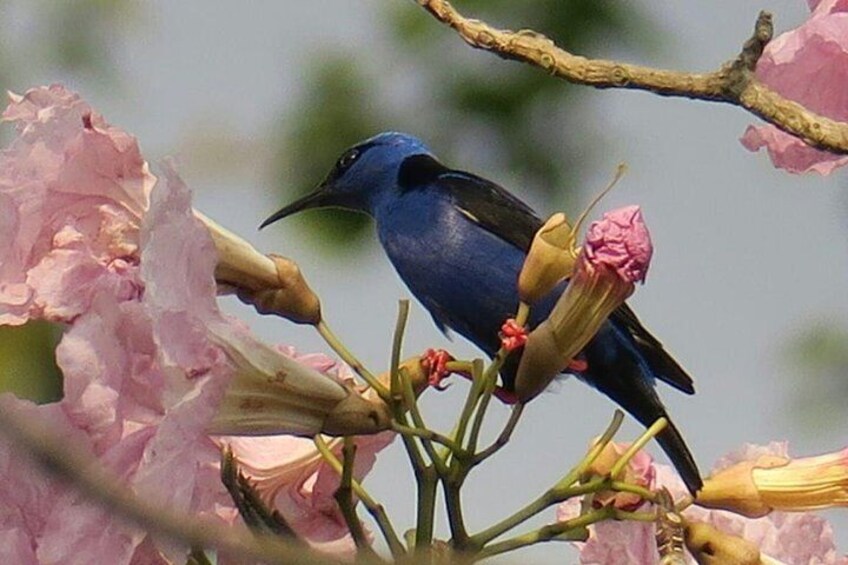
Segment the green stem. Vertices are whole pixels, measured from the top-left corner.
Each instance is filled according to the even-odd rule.
[[[488,447],[475,455],[471,466],[475,466],[493,455],[507,444],[519,420],[524,408],[524,404],[516,404],[513,408],[509,418],[503,430],[496,440]]]
[[[374,500],[358,481],[351,479],[351,486],[353,490],[377,523],[393,556],[397,560],[404,556],[406,552],[386,513],[385,508]],[[317,435],[312,439],[318,450],[327,464],[340,475],[344,472],[342,464],[332,452],[323,437]]]
[[[459,457],[467,456],[467,452],[461,448],[451,439],[443,435],[429,429],[423,429],[416,427],[410,427],[396,422],[392,422],[392,430],[400,434],[424,439],[436,443],[440,444]]]
[[[526,506],[498,523],[472,536],[473,543],[483,545],[511,530],[553,505],[573,497],[599,491],[606,485],[607,481],[602,477],[597,477],[592,480],[572,487],[555,486],[550,489]]]
[[[515,318],[517,325],[522,326],[526,325],[527,319],[529,318],[530,310],[530,305],[522,301],[519,303],[518,310],[516,314]]]
[[[398,314],[394,333],[391,353],[390,370],[390,390],[393,399],[399,399],[402,395],[399,373],[400,361],[403,338],[408,319],[409,309],[409,300],[399,300],[398,305]]]
[[[557,483],[556,487],[568,487],[577,481],[586,471],[602,452],[618,431],[623,421],[624,414],[621,410],[616,409],[613,416],[612,420],[605,431],[599,439],[589,450],[584,458],[565,476]]]
[[[481,359],[475,359],[472,363],[472,385],[467,396],[465,405],[461,413],[452,438],[457,444],[461,445],[464,443],[465,433],[471,419],[474,414],[477,403],[483,392],[485,387],[482,376],[483,372],[483,364]]]
[[[626,492],[634,494],[645,500],[653,503],[656,502],[656,494],[648,489],[635,484],[613,480],[610,483],[610,489],[619,492]]]
[[[371,558],[375,558],[376,554],[368,541],[361,523],[356,512],[352,489],[353,473],[355,462],[356,445],[350,436],[345,436],[343,442],[343,465],[340,483],[334,497],[341,511],[356,546],[359,551]]]
[[[326,342],[341,358],[348,365],[372,388],[377,392],[381,399],[387,403],[391,402],[389,390],[369,371],[365,367],[343,344],[332,331],[323,319],[315,326],[319,333]]]
[[[660,432],[667,427],[668,423],[666,417],[661,417],[653,424],[635,441],[631,445],[612,467],[610,471],[610,476],[614,479],[622,472],[624,468],[636,453],[640,450],[652,439]]]
[[[416,428],[425,432],[429,432],[434,437],[443,437],[438,434],[429,430],[424,422],[418,407],[411,381],[405,373],[401,371],[400,379],[404,401],[409,411],[409,413]],[[447,467],[445,461],[435,448],[431,439],[427,437],[421,437],[420,440],[424,449],[427,453],[440,476],[444,477],[447,473]],[[443,438],[447,441],[453,443],[449,438]],[[453,451],[454,455],[458,452]]]
[[[464,477],[456,476],[456,472],[451,475],[455,475],[442,480],[448,519],[452,537],[451,541],[454,548],[459,551],[466,551],[475,547],[471,544],[469,544],[470,538],[467,532],[464,522],[461,499],[461,488]]]
[[[475,560],[480,560],[537,543],[559,538],[570,533],[580,536],[577,540],[585,537],[585,528],[600,521],[619,517],[619,512],[613,507],[605,507],[562,522],[546,525],[539,529],[484,548],[475,556]]]
[[[417,516],[415,536],[415,546],[416,552],[429,551],[433,538],[435,509],[439,476],[433,466],[426,466],[420,474],[416,472],[417,490]]]

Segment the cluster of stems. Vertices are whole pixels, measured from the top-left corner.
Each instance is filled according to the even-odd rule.
[[[456,558],[471,562],[542,542],[553,540],[584,540],[588,535],[587,526],[605,520],[661,521],[658,511],[625,511],[612,506],[593,507],[591,494],[610,491],[634,493],[646,501],[659,502],[658,494],[642,486],[618,480],[630,458],[668,424],[664,418],[659,419],[622,455],[606,476],[591,476],[586,472],[617,432],[623,419],[623,413],[617,410],[608,428],[582,459],[551,487],[530,503],[498,522],[476,533],[469,532],[464,519],[462,488],[473,469],[493,456],[508,443],[522,415],[524,404],[515,404],[501,432],[491,444],[480,447],[480,437],[487,411],[496,388],[499,371],[509,352],[503,347],[487,366],[482,360],[448,362],[447,369],[471,375],[471,382],[464,405],[451,432],[446,434],[430,429],[424,420],[410,376],[401,363],[401,352],[409,308],[408,300],[401,300],[393,341],[388,387],[355,358],[323,321],[315,327],[328,343],[392,409],[392,430],[400,435],[414,473],[417,490],[416,527],[399,536],[386,511],[353,476],[356,447],[352,437],[344,438],[341,461],[320,434],[313,439],[324,460],[342,477],[335,497],[362,557],[379,561],[364,532],[356,510],[360,500],[376,523],[395,562],[409,557],[427,559],[438,548],[448,547]],[[236,500],[237,505],[251,527],[257,531],[277,531],[286,536],[292,535],[289,528],[278,525],[282,517],[275,515],[258,527],[254,516],[270,516],[269,511],[253,508],[261,503],[250,491],[249,482],[233,475],[224,478]],[[552,523],[528,532],[513,534],[515,529],[542,512],[573,497],[585,497],[584,510],[577,518]],[[438,494],[441,486],[450,536],[446,543],[436,544],[435,531]],[[515,321],[523,327],[529,317],[529,305],[520,303]],[[224,470],[232,474],[233,462],[225,456]],[[670,508],[677,515],[681,508]]]

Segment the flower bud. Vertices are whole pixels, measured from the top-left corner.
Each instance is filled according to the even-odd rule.
[[[388,407],[380,400],[367,399],[354,390],[317,371],[295,361],[244,333],[228,330],[226,326],[211,325],[209,330],[214,343],[222,349],[235,367],[235,373],[229,382],[209,433],[228,435],[262,435],[287,434],[310,437],[318,433],[333,435],[372,434],[390,428],[390,413]]]
[[[518,279],[518,290],[520,299],[527,303],[532,303],[545,296],[562,280],[571,276],[574,269],[578,251],[576,247],[576,236],[564,213],[556,213],[550,217],[536,233]]]
[[[320,302],[317,296],[306,283],[298,266],[293,261],[281,256],[271,254],[269,256],[277,270],[278,278],[277,287],[258,291],[239,290],[237,296],[245,303],[252,304],[260,314],[276,314],[298,323],[305,323],[315,325],[321,321],[321,313]]]
[[[685,540],[688,550],[700,565],[758,565],[762,563],[760,552],[756,545],[739,537],[722,532],[705,523],[693,522],[688,524],[685,530]]]
[[[234,287],[240,300],[255,307],[260,314],[276,314],[298,323],[316,324],[321,320],[320,301],[305,281],[299,268],[293,261],[277,255],[263,255],[246,241],[213,221],[196,210],[195,215],[203,222],[212,237],[218,257],[215,273],[216,281],[220,284]]]
[[[729,510],[753,518],[764,516],[773,510],[801,511],[848,505],[848,448],[840,451],[815,457],[792,459],[770,455],[762,456],[752,461],[743,461],[719,471],[705,480],[704,488],[698,494],[696,503],[704,507]]]
[[[630,296],[635,288],[635,283],[644,281],[652,253],[651,240],[638,206],[629,206],[605,214],[601,220],[592,224],[577,260],[576,268],[567,288],[546,320],[530,333],[519,366],[516,379],[516,392],[520,401],[525,402],[539,394],[568,364],[593,337],[610,314]]]
[[[645,450],[639,450],[630,460],[615,480],[650,489],[653,483],[656,474],[652,457]],[[631,445],[631,444],[608,442],[586,471],[586,475],[607,476],[618,461]],[[644,501],[638,494],[625,492],[602,491],[595,494],[592,499],[593,505],[597,507],[611,506],[628,511],[634,511],[641,506]]]

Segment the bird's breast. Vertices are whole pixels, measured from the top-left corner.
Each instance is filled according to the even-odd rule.
[[[504,320],[514,314],[517,303],[516,281],[525,253],[481,227],[455,207],[449,200],[430,197],[425,194],[408,196],[377,217],[378,234],[383,247],[400,276],[412,292],[440,323],[450,327],[491,354],[497,347],[497,332]]]

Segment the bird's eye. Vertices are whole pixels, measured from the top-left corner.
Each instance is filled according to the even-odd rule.
[[[340,170],[344,170],[350,167],[356,160],[360,154],[359,150],[355,149],[351,149],[340,157],[337,165]]]

